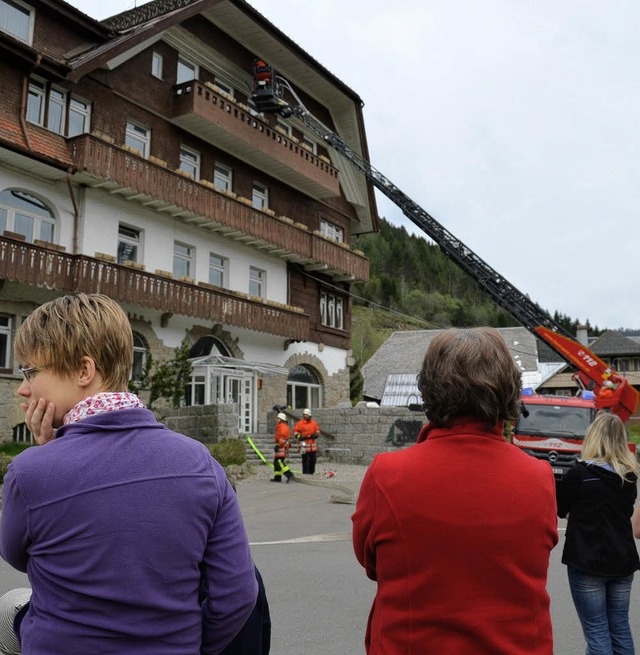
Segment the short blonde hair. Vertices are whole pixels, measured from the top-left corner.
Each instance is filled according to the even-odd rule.
[[[17,360],[29,366],[47,367],[63,377],[70,377],[79,370],[82,358],[87,356],[94,360],[101,374],[105,391],[126,391],[133,362],[133,338],[131,326],[125,313],[115,301],[105,295],[78,293],[61,297],[46,303],[31,313],[17,331],[14,347]]]
[[[582,459],[610,464],[616,473],[626,480],[631,474],[638,476],[638,467],[635,456],[629,450],[627,444],[627,433],[623,422],[617,415],[604,411],[600,411],[587,431],[584,440],[582,450]]]

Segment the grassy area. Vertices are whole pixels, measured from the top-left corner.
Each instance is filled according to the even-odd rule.
[[[629,427],[629,441],[640,445],[640,426],[635,425]]]
[[[28,447],[31,447],[27,444],[12,442],[5,442],[0,444],[0,453],[2,453],[10,456],[14,456],[20,453]]]

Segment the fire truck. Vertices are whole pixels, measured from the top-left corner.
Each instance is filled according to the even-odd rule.
[[[575,341],[565,328],[546,311],[515,287],[361,156],[338,135],[309,112],[290,83],[262,59],[255,59],[253,66],[253,91],[251,99],[258,111],[299,120],[324,143],[330,146],[368,179],[372,185],[398,206],[407,217],[438,245],[444,254],[475,280],[493,300],[536,336],[544,341],[578,372],[573,376],[579,387],[579,395],[574,398],[523,394],[522,412],[513,429],[512,443],[534,456],[549,461],[557,476],[561,476],[579,456],[583,437],[596,412],[605,409],[617,414],[625,423],[637,408],[640,394],[626,379],[611,368],[584,345]],[[629,446],[635,452],[635,444]]]

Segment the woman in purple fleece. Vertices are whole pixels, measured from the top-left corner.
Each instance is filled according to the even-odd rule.
[[[136,396],[126,392],[133,352],[132,331],[123,309],[106,296],[78,294],[59,298],[36,309],[21,326],[15,338],[16,355],[25,379],[17,392],[24,398],[25,421],[41,447],[28,449],[14,459],[5,478],[0,543],[0,553],[14,568],[28,573],[33,596],[17,625],[22,652],[32,655],[81,653],[143,655],[212,655],[222,652],[242,627],[256,603],[257,584],[245,531],[235,495],[223,470],[202,444],[162,426]]]

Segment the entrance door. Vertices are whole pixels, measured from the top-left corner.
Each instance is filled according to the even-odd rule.
[[[254,376],[249,373],[240,373],[237,375],[231,375],[227,373],[224,377],[225,397],[225,402],[230,403],[235,403],[238,407],[238,428],[241,433],[250,433],[254,431],[254,417],[255,383]]]

